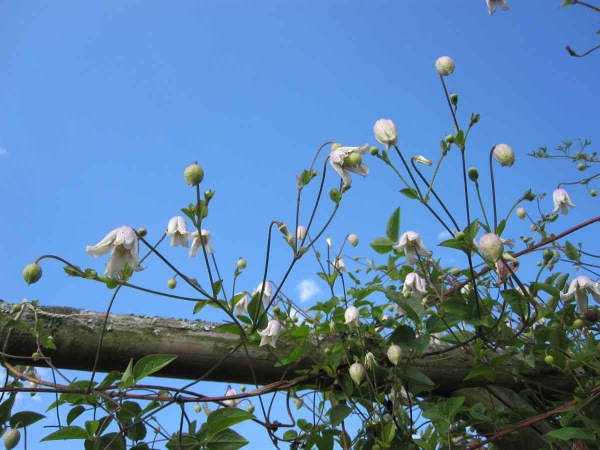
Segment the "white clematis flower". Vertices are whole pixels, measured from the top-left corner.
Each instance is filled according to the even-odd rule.
[[[279,321],[275,319],[273,319],[268,322],[267,328],[259,333],[261,337],[261,341],[259,346],[269,345],[276,348],[276,343],[279,336],[281,332],[281,325]]]
[[[507,0],[486,0],[489,15],[493,14],[498,6],[503,10],[508,10],[510,7],[506,1]]]
[[[223,404],[228,407],[235,407],[241,403],[241,399],[231,399],[229,400],[225,400],[224,399]],[[237,395],[237,393],[234,388],[229,387],[228,388],[225,395],[226,396],[228,397]]]
[[[263,290],[263,283],[261,282],[253,293],[252,295],[263,292],[263,302],[267,307],[269,304],[271,299],[272,293],[271,283],[267,280],[264,285],[264,293]]]
[[[580,313],[584,313],[587,309],[588,305],[588,298],[587,294],[591,293],[596,302],[600,302],[600,290],[597,284],[595,284],[588,276],[577,276],[570,284],[567,293],[561,293],[560,298],[564,301],[572,299],[575,296],[577,303],[577,308]]]
[[[374,133],[377,141],[386,146],[387,151],[391,146],[396,144],[398,139],[397,133],[397,129],[395,125],[392,120],[386,119],[380,119],[375,123],[374,128]]]
[[[404,251],[406,256],[406,264],[410,265],[414,264],[415,255],[417,254],[421,256],[429,256],[430,252],[425,247],[419,233],[411,231],[408,231],[401,235],[399,242],[392,247],[397,251],[400,252]]]
[[[402,293],[405,297],[409,297],[411,293],[418,299],[420,299],[427,294],[426,284],[426,280],[414,272],[410,272],[405,278]]]
[[[248,314],[248,305],[249,301],[248,300],[248,295],[246,294],[236,303],[235,308],[235,313],[237,316],[245,314]]]
[[[111,256],[106,266],[105,275],[110,278],[115,278],[122,271],[126,264],[134,271],[139,271],[143,270],[138,261],[139,246],[137,233],[133,228],[126,226],[122,226],[110,232],[107,236],[94,246],[86,246],[86,252],[95,258],[103,255],[112,250]]]
[[[181,245],[185,247],[189,247],[189,241],[188,243],[189,235],[187,225],[184,218],[181,216],[175,216],[169,221],[166,233],[171,239],[171,247],[174,247],[178,245]]]
[[[348,271],[346,269],[345,263],[342,257],[341,256],[337,256],[334,262],[334,267],[340,272],[344,272]]]
[[[347,325],[351,327],[354,326],[358,326],[359,324],[359,311],[357,307],[351,306],[346,309],[344,317],[345,317],[345,325]]]
[[[334,169],[342,179],[344,188],[350,188],[352,181],[349,171],[364,176],[368,175],[369,169],[366,165],[362,163],[362,155],[369,151],[369,145],[366,144],[360,147],[339,147],[331,151],[330,158],[330,163]]]
[[[194,239],[189,254],[190,257],[195,257],[201,245],[205,248],[206,253],[210,254],[214,253],[210,243],[211,236],[209,230],[201,229],[200,237],[197,230],[189,234],[189,237]]]
[[[560,210],[561,214],[566,215],[568,214],[568,207],[575,207],[570,198],[567,192],[563,189],[558,189],[554,190],[553,195],[553,200],[555,208],[552,213],[556,213]]]

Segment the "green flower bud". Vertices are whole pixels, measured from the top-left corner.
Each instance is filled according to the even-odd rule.
[[[201,407],[198,403],[196,406],[195,404],[194,411],[196,413],[200,413],[201,409]]]
[[[172,290],[173,289],[176,287],[177,283],[177,282],[175,278],[172,278],[167,281],[167,287]]]
[[[204,176],[204,172],[202,168],[195,161],[195,163],[187,167],[184,172],[184,176],[186,183],[190,186],[195,186],[199,185],[202,181]]]
[[[379,148],[375,146],[371,146],[373,147],[370,147],[370,154],[374,156],[378,154],[379,152]]]
[[[136,233],[139,239],[140,238],[144,238],[147,234],[147,229],[142,227],[143,228],[139,228]]]
[[[362,154],[358,152],[352,152],[347,157],[345,161],[349,166],[358,166],[363,163],[362,162]]]
[[[454,135],[450,134],[448,134],[445,138],[446,143],[447,143],[451,144],[455,142],[455,138]]]
[[[464,240],[465,236],[464,232],[460,231],[459,231],[455,233],[454,238],[457,240]]]
[[[42,275],[42,270],[41,266],[36,263],[28,264],[24,269],[22,273],[23,278],[28,285],[35,283],[41,279]]]
[[[477,182],[479,174],[478,173],[477,169],[473,167],[470,167],[468,171],[468,175],[469,179],[473,182]]]
[[[303,400],[299,398],[295,398],[294,401],[295,407],[298,411],[299,410],[302,408],[303,404]]]
[[[334,188],[330,190],[330,195],[329,193],[331,200],[335,203],[339,203],[340,199],[341,201],[342,196],[340,192],[337,188]]]
[[[590,190],[589,192],[592,197],[596,197],[598,195],[598,191],[594,189]]]
[[[548,263],[553,257],[553,252],[548,249],[545,249],[543,253],[543,259],[545,263]]]
[[[388,348],[387,353],[388,359],[393,363],[391,364],[397,365],[401,359],[402,355],[402,351],[400,347],[396,345],[392,345]]]
[[[361,363],[356,362],[350,366],[349,371],[350,376],[357,386],[360,385],[366,374],[366,371],[364,367]]]
[[[248,413],[253,414],[255,410],[255,409],[254,405],[250,404],[249,404],[247,408]]]
[[[243,394],[247,389],[246,385],[241,385],[240,390]]]
[[[240,257],[237,262],[237,268],[240,270],[242,270],[246,268],[246,261],[244,258]]]
[[[6,450],[10,450],[16,447],[19,443],[21,435],[19,430],[17,429],[10,429],[5,433],[4,438],[4,443]]]
[[[458,94],[454,93],[451,93],[450,96],[450,100],[453,106],[454,105],[456,107],[458,103]]]
[[[523,195],[523,199],[529,201],[531,201],[535,200],[536,196],[530,189]]]
[[[282,311],[281,310],[279,306],[277,305],[273,307],[273,314],[277,315],[278,314]]]
[[[586,165],[583,163],[579,163],[577,167],[578,170],[580,171],[584,171],[586,169]]]

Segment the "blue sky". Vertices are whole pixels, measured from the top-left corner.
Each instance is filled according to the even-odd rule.
[[[464,124],[473,111],[483,117],[470,136],[468,159],[484,173],[489,149],[500,141],[512,145],[518,157],[514,168],[496,171],[501,186],[500,206],[507,207],[526,189],[551,193],[559,181],[573,181],[581,175],[575,168],[552,162],[535,163],[525,155],[543,145],[551,147],[578,136],[598,142],[597,86],[598,56],[574,60],[563,49],[568,44],[581,51],[594,45],[595,17],[583,8],[559,8],[560,1],[534,0],[513,3],[510,11],[488,16],[484,0],[460,0],[427,2],[349,1],[246,2],[242,1],[125,2],[4,2],[0,7],[0,189],[2,206],[0,252],[6,264],[0,273],[1,299],[10,302],[39,298],[43,304],[104,310],[110,294],[102,285],[65,278],[59,265],[45,260],[43,281],[28,287],[21,280],[21,269],[42,254],[55,253],[79,265],[102,271],[106,258],[94,260],[84,250],[117,226],[147,227],[151,241],[157,240],[171,217],[193,200],[193,192],[183,181],[183,169],[195,160],[206,170],[203,188],[217,191],[205,227],[210,230],[222,274],[231,273],[239,256],[245,256],[249,266],[238,283],[239,289],[252,291],[261,279],[268,223],[274,219],[293,224],[296,192],[295,176],[310,165],[316,149],[328,139],[348,145],[376,144],[372,131],[373,123],[381,117],[393,119],[398,128],[400,149],[408,155],[421,154],[435,160],[439,155],[439,142],[453,127],[434,65],[438,56],[449,55],[456,61],[456,72],[446,80],[451,91],[460,93],[460,115]],[[374,256],[367,243],[384,233],[386,220],[397,206],[402,206],[402,229],[419,231],[430,249],[436,248],[441,227],[397,192],[402,186],[378,160],[366,157],[371,173],[366,179],[355,178],[329,233],[338,249],[347,232],[360,235],[360,247],[344,254]],[[127,292],[118,299],[114,312],[192,317],[191,305]],[[457,173],[459,161],[457,153],[448,157],[438,182],[450,204],[460,209],[462,188]],[[561,229],[590,217],[597,206],[582,187],[571,187],[571,197],[578,207],[561,220]],[[150,259],[133,281],[162,290],[171,275],[157,259]],[[302,260],[283,290],[289,297],[304,295],[297,285],[316,279],[314,262]],[[204,276],[200,259],[189,260],[185,249],[163,247],[165,254],[193,276]],[[278,282],[291,255],[285,243],[276,242],[270,279]],[[326,184],[327,191],[340,183],[331,169]],[[528,234],[525,224],[517,225],[515,235]],[[302,305],[322,299],[318,291]],[[554,207],[548,197],[543,204],[548,212]],[[305,197],[309,198],[316,192],[312,184]]]

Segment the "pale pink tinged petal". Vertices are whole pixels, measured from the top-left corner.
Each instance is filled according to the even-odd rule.
[[[369,173],[369,167],[364,164],[359,165],[361,166],[351,166],[344,168],[349,171],[363,176],[367,176]]]
[[[196,234],[196,236],[193,241],[192,244],[189,254],[190,257],[195,257],[201,245],[201,239],[197,236],[197,232],[195,232]]]
[[[95,258],[103,255],[107,253],[112,249],[119,229],[115,229],[107,235],[97,244],[93,246],[86,246],[86,252]]]

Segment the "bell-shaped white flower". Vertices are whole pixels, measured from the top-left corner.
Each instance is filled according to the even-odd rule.
[[[169,221],[166,233],[171,239],[171,247],[179,245],[186,247],[189,247],[189,234],[187,226],[185,219],[181,216],[175,216]]]
[[[334,266],[339,272],[344,272],[348,271],[346,269],[345,263],[342,257],[340,256],[335,257]]]
[[[110,278],[115,278],[122,271],[126,264],[134,271],[139,271],[143,270],[138,261],[139,246],[138,237],[134,229],[127,226],[122,226],[110,232],[107,236],[94,246],[86,246],[86,252],[95,258],[103,255],[112,250],[112,253],[106,266],[105,275]]]
[[[400,347],[397,345],[393,344],[388,348],[387,353],[388,358],[392,364],[397,365],[401,359],[402,355],[402,351]]]
[[[392,247],[397,251],[400,252],[404,251],[406,256],[406,265],[413,265],[416,254],[423,256],[429,256],[430,252],[425,247],[419,233],[412,231],[408,231],[401,235],[399,242]]]
[[[248,300],[248,295],[246,294],[236,303],[235,308],[235,313],[237,316],[245,314],[248,314],[248,305],[249,301]]]
[[[263,292],[263,296],[262,300],[266,307],[267,306],[269,305],[271,299],[272,293],[271,283],[267,280],[264,284],[264,292],[263,289],[263,283],[261,282],[253,293],[252,295]]]
[[[374,128],[374,133],[377,141],[386,146],[386,150],[391,146],[396,144],[398,139],[397,134],[397,129],[395,125],[392,120],[386,119],[380,119],[375,123]]]
[[[301,241],[305,239],[307,232],[306,226],[300,225],[297,227],[296,237],[298,241]]]
[[[205,248],[206,253],[210,254],[214,253],[210,243],[211,237],[209,230],[201,229],[200,237],[197,230],[189,234],[189,237],[194,239],[189,253],[189,257],[195,257],[201,245]]]
[[[345,325],[352,326],[358,326],[359,322],[359,311],[357,307],[352,306],[347,308],[344,315],[345,319]]]
[[[486,0],[486,3],[488,8],[488,12],[491,16],[496,10],[498,6],[499,7],[503,10],[508,10],[510,7],[507,2],[506,0]]]
[[[568,194],[564,189],[559,188],[553,191],[553,201],[555,208],[552,213],[556,213],[560,210],[561,214],[566,215],[568,214],[568,207],[575,207],[570,198]]]
[[[349,371],[350,376],[357,386],[360,385],[366,374],[366,372],[365,368],[361,363],[357,362],[350,366]]]
[[[426,280],[414,272],[410,272],[405,278],[403,287],[402,294],[406,297],[413,295],[418,299],[420,299],[427,294],[426,284]]]
[[[230,400],[225,400],[224,399],[223,404],[228,407],[235,407],[241,403],[241,399],[228,399]],[[228,388],[225,395],[229,397],[237,395],[237,393],[234,388],[229,387]]]
[[[362,163],[362,155],[369,151],[369,145],[366,144],[360,147],[339,147],[331,151],[330,158],[330,163],[334,169],[342,179],[344,188],[350,188],[352,181],[349,171],[364,176],[368,175],[369,171],[368,167]]]
[[[259,333],[261,337],[261,341],[259,346],[269,345],[276,348],[276,343],[279,336],[281,332],[281,325],[279,321],[275,319],[273,319],[268,322],[267,328]]]
[[[600,291],[599,286],[592,281],[589,277],[581,275],[575,278],[570,284],[567,293],[561,293],[560,298],[564,301],[572,299],[575,296],[577,303],[578,312],[583,313],[587,310],[588,304],[588,292],[592,295],[596,302],[600,302]]]

